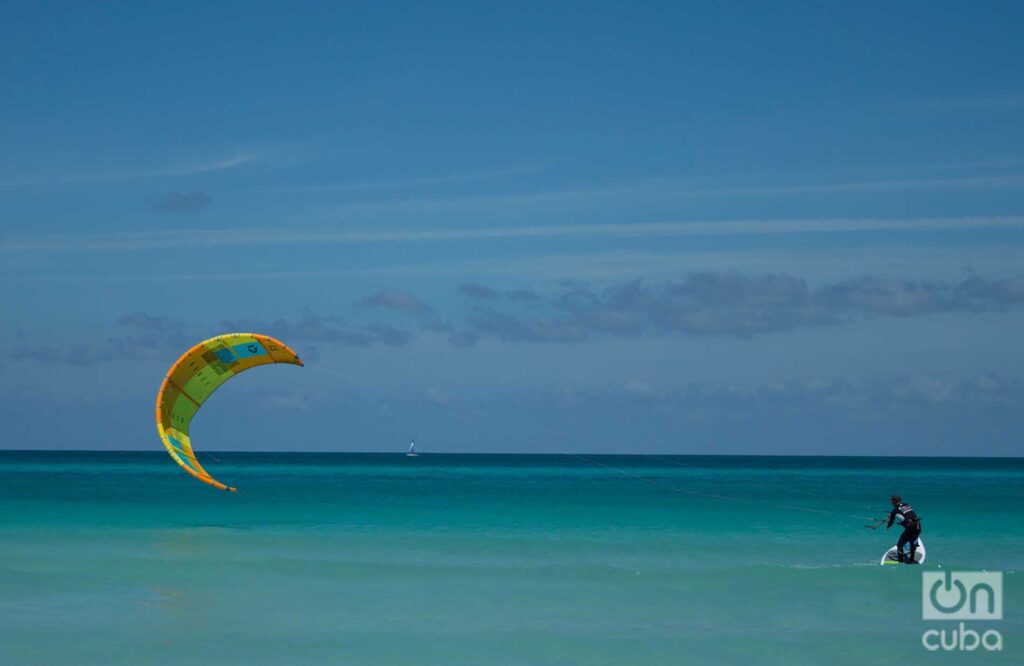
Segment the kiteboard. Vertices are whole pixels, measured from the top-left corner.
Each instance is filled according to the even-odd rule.
[[[897,556],[897,548],[894,544],[882,557],[880,563],[882,565],[890,565],[901,564]],[[919,538],[917,541],[917,546],[914,559],[916,564],[924,564],[926,557],[926,550],[923,541]],[[909,554],[909,544],[905,548],[905,554]]]

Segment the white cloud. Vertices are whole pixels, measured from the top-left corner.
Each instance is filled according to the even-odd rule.
[[[696,221],[675,221],[623,224],[593,224],[447,229],[397,229],[389,231],[366,230],[343,232],[324,230],[299,230],[249,229],[221,229],[191,230],[187,235],[176,231],[37,236],[0,242],[0,252],[13,253],[73,251],[88,252],[127,252],[154,249],[228,247],[270,245],[356,244],[437,241],[449,242],[521,238],[602,237],[606,238],[762,235],[778,235],[804,233],[843,233],[874,231],[913,231],[920,232],[961,229],[1024,229],[1024,216],[969,216],[964,217],[892,218],[839,218]]]
[[[192,175],[226,170],[238,167],[255,161],[260,157],[254,152],[240,152],[228,156],[209,160],[165,166],[112,171],[97,170],[88,172],[18,178],[9,180],[0,180],[0,189],[49,185],[55,185],[148,179],[153,178]]]
[[[410,212],[441,211],[469,213],[475,210],[490,211],[499,208],[507,211],[516,209],[551,208],[580,202],[605,203],[610,200],[642,197],[647,198],[657,197],[666,200],[736,197],[777,196],[855,192],[952,189],[1024,189],[1024,174],[961,176],[941,178],[889,178],[832,182],[742,185],[710,187],[693,180],[670,177],[594,186],[488,195],[438,196],[395,200],[391,198],[372,201],[349,202],[327,206],[327,214],[359,212]]]
[[[431,402],[441,405],[447,406],[451,404],[452,399],[450,394],[439,386],[432,386],[426,392],[426,398]]]
[[[637,380],[631,380],[625,383],[624,388],[626,392],[636,396],[644,397],[652,395],[654,391],[653,387],[649,384],[645,382]]]
[[[344,183],[321,185],[308,185],[283,188],[281,191],[310,193],[327,192],[351,192],[400,189],[434,185],[457,184],[534,173],[544,170],[548,167],[541,165],[533,165],[478,172],[437,176],[429,176],[381,181]]]

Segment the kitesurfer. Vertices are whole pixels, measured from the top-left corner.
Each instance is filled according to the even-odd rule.
[[[910,564],[916,564],[915,557],[918,542],[921,532],[921,522],[919,517],[910,505],[903,502],[901,496],[893,495],[890,499],[893,508],[889,515],[887,529],[891,528],[894,522],[898,521],[904,529],[898,541],[896,548],[896,554],[899,562]],[[910,547],[909,557],[904,555],[904,546],[909,543]]]

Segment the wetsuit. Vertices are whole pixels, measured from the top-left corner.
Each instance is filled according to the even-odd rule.
[[[915,556],[917,545],[917,540],[921,533],[921,523],[919,517],[909,504],[901,503],[890,512],[887,529],[892,526],[898,516],[904,529],[897,543],[897,556],[901,562],[916,563]],[[910,546],[909,560],[904,560],[903,549],[908,542]]]

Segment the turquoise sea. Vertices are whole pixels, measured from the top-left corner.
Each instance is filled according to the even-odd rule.
[[[217,491],[187,476],[163,452],[0,452],[0,664],[468,664],[849,664],[1024,663],[1024,460],[747,457],[588,456],[340,454],[215,454],[202,462],[216,477],[239,488],[237,495]],[[939,569],[1004,571],[1005,620],[985,624],[1002,632],[1002,653],[927,652],[920,643],[923,630],[956,624],[921,620],[921,572]],[[877,562],[898,532],[864,529],[867,519],[885,514],[891,493],[900,492],[922,515],[929,562],[923,567],[880,567]]]

